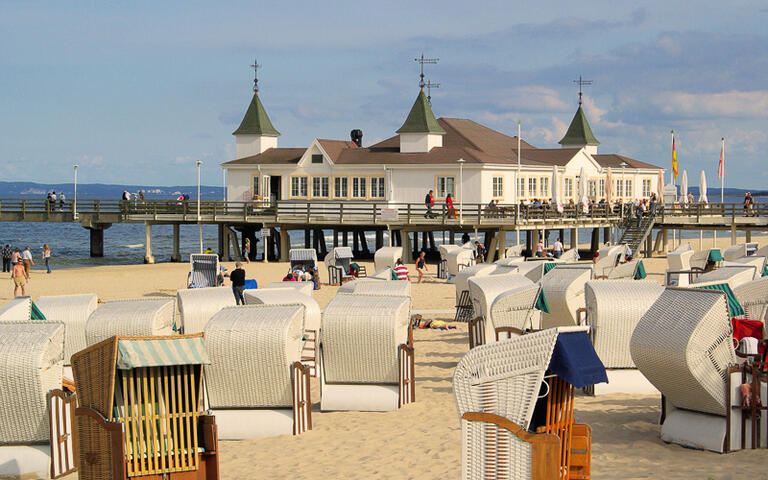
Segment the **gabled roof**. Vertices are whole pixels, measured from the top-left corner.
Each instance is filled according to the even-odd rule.
[[[580,104],[564,137],[560,140],[559,144],[564,145],[599,145],[599,142],[594,135],[581,106]]]
[[[350,141],[335,140],[323,139],[317,139],[318,142],[329,156],[332,162],[336,163],[337,160],[342,151],[348,149],[354,149],[358,148],[354,142]]]
[[[421,90],[414,103],[403,125],[395,132],[399,134],[404,133],[427,133],[444,135],[446,133],[438,123],[423,90]]]
[[[233,132],[233,135],[248,134],[267,136],[280,136],[280,134],[274,127],[271,122],[257,93],[254,93],[253,97],[244,117],[238,129]]]
[[[297,164],[306,150],[306,148],[270,148],[262,153],[225,162],[221,165],[243,165],[266,164]]]
[[[613,168],[621,168],[621,164],[622,162],[626,163],[629,168],[636,168],[659,169],[660,167],[617,154],[596,154],[591,156],[599,163],[601,167],[606,168],[610,167]]]

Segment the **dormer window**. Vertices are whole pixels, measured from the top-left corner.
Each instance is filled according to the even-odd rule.
[[[311,163],[314,164],[322,164],[323,162],[323,155],[321,154],[312,154],[311,159]]]

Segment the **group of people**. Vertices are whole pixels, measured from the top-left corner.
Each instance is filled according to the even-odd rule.
[[[2,250],[2,267],[4,273],[11,273],[10,277],[14,285],[14,297],[18,296],[19,288],[22,295],[26,295],[26,285],[30,280],[30,273],[31,267],[35,264],[30,246],[28,246],[22,251],[19,247],[13,248],[7,243]],[[45,243],[42,250],[42,257],[48,273],[51,273],[49,261],[51,256],[51,248]]]
[[[320,284],[318,268],[315,266],[305,268],[303,264],[299,263],[292,269],[288,271],[286,275],[281,281],[312,281],[314,285],[315,290],[319,289]]]
[[[125,201],[129,201],[132,199],[142,201],[146,200],[145,199],[144,193],[141,189],[137,194],[131,194],[128,190],[124,190],[122,194],[121,200]]]
[[[48,193],[46,201],[48,207],[48,211],[55,211],[58,203],[59,211],[63,211],[66,202],[66,198],[63,192],[57,195],[54,189],[54,191]]]
[[[649,199],[637,200],[633,202],[632,206],[637,223],[637,227],[639,228],[642,222],[642,218],[647,215],[654,216],[656,207],[658,200],[654,192]]]

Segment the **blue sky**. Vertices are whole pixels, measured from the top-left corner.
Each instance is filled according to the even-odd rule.
[[[693,178],[706,169],[710,186],[715,186],[721,136],[726,136],[726,186],[768,189],[765,157],[768,146],[768,4],[756,1],[707,2],[536,2],[535,7],[506,1],[380,2],[119,2],[37,2],[0,0],[0,178],[54,183],[71,179],[72,163],[80,163],[79,181],[168,185],[196,182],[195,159],[202,159],[204,184],[221,184],[220,162],[234,158],[234,140],[232,135],[250,101],[253,57],[260,62],[260,95],[280,136],[280,146],[306,146],[314,137],[347,139],[350,129],[362,128],[366,145],[392,135],[404,119],[418,91],[418,65],[412,60],[422,52],[441,61],[427,70],[428,77],[442,86],[433,92],[433,109],[438,116],[469,118],[514,136],[518,118],[522,121],[524,139],[539,147],[556,147],[576,108],[577,96],[572,80],[581,75],[595,83],[585,89],[585,109],[603,153],[619,153],[662,166],[669,166],[669,130],[676,130],[679,165]]]

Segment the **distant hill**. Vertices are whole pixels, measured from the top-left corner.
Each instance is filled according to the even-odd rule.
[[[173,199],[183,193],[189,194],[192,198],[196,198],[197,186],[164,186],[134,185],[86,184],[78,183],[78,198],[111,199],[120,199],[124,190],[127,190],[133,194],[143,190],[146,199]],[[0,198],[36,198],[45,197],[48,192],[54,191],[58,193],[63,192],[70,200],[74,194],[74,183],[52,184],[44,184],[29,182],[0,182]],[[223,187],[203,185],[201,189],[201,198],[214,200],[223,199]]]

